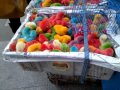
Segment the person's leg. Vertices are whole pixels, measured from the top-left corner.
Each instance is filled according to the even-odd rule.
[[[13,33],[16,33],[17,30],[21,24],[20,19],[21,18],[11,18],[9,19],[10,23],[9,24],[11,28]]]
[[[9,19],[10,23],[9,24],[11,28],[13,33],[15,33],[21,24],[20,19],[21,18],[11,18]],[[29,3],[29,2],[32,0],[27,0],[28,5]]]
[[[28,5],[29,4],[31,0],[27,0]]]

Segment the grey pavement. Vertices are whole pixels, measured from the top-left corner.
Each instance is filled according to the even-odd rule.
[[[7,41],[11,39],[13,35],[13,34],[9,26],[5,26],[7,20],[5,19],[0,19],[0,41]]]
[[[2,54],[2,52],[5,47],[10,39],[12,38],[13,34],[10,29],[9,26],[5,26],[7,20],[0,20],[0,90],[84,90],[79,86],[66,86],[68,85],[60,87],[59,87],[55,85],[50,83],[47,77],[46,73],[42,72],[35,72],[21,70],[23,69],[16,63],[9,62],[3,61]],[[83,89],[86,90],[94,90],[89,88],[90,89]],[[98,89],[93,89],[96,90]]]

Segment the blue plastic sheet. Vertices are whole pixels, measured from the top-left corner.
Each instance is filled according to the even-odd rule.
[[[109,9],[113,9],[119,12],[117,14],[116,20],[120,28],[120,0],[108,0],[108,7]]]
[[[120,72],[115,72],[115,73],[110,80],[103,80],[102,83],[102,90],[120,90]],[[108,0],[108,7],[109,9],[113,9],[117,11],[117,15],[116,20],[120,28],[120,0]]]
[[[102,83],[102,90],[120,90],[120,72],[115,72],[111,79],[109,80],[103,80]]]

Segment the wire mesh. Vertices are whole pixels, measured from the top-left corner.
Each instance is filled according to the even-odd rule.
[[[82,0],[82,8],[83,12],[82,14],[83,18],[82,16],[83,20],[82,22],[83,26],[84,41],[84,49],[85,55],[85,59],[82,71],[81,78],[81,82],[82,82],[84,81],[87,74],[89,63],[89,52],[88,41],[88,37],[87,39],[88,35],[88,29],[89,25],[87,25],[87,22],[86,17],[87,19],[86,15],[90,13],[86,10],[87,3],[86,3],[87,1],[86,0]],[[100,35],[105,34],[106,34],[111,41],[113,46],[116,48],[117,47],[119,47],[119,44],[112,38],[111,37],[109,34],[116,35],[119,33],[119,29],[114,25],[116,25],[116,21],[113,21],[117,19],[115,19],[111,22],[109,23],[111,23],[111,27],[113,27],[113,28],[112,30],[108,30],[106,31],[100,30],[100,29],[99,27],[97,32],[95,31],[89,31],[92,33],[99,33]],[[117,1],[113,3],[113,1],[109,1],[107,8],[105,8],[106,11],[111,8],[113,9],[117,9],[115,14],[119,15],[117,14],[119,14],[119,9],[120,7],[118,3],[120,1],[115,0]],[[80,0],[79,1],[75,0],[75,2],[72,9],[73,14],[77,12],[74,11],[81,9],[78,7],[77,8],[78,3]],[[107,21],[108,19],[106,16],[104,11],[99,14],[98,12],[98,15],[100,15],[100,14],[104,16],[104,18],[105,16]],[[75,32],[78,33],[78,31],[76,27],[75,28],[75,24],[74,26]],[[78,15],[77,14],[78,22],[80,22],[80,18],[79,20],[80,16]],[[94,25],[98,26],[99,25],[95,25],[99,23],[94,23]],[[94,0],[90,0],[91,4]],[[105,24],[106,23],[102,22],[101,25]],[[106,13],[110,13],[112,12],[108,12]],[[98,22],[100,20],[99,18]],[[76,16],[75,14],[74,16]],[[100,58],[102,58],[101,56]]]

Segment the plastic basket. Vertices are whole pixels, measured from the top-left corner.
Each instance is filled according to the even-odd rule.
[[[80,77],[82,69],[82,63],[71,63],[67,62],[67,64],[72,64],[70,65],[74,64],[74,68],[73,66],[69,66],[71,67],[67,70],[66,71],[62,69],[56,69],[59,67],[55,68],[54,68],[51,66],[51,63],[55,63],[53,62],[46,62],[48,63],[42,62],[20,62],[22,63],[18,63],[22,68],[23,70],[28,71],[39,71],[37,72],[45,71],[47,73],[49,72],[56,75],[60,75],[68,77],[76,76],[77,78],[77,76]],[[94,79],[105,80],[109,80],[111,77],[114,71],[110,69],[94,65],[90,65],[88,72],[89,71],[87,74],[87,78],[90,79]],[[48,65],[49,63],[50,65]]]
[[[28,20],[30,16],[29,13],[25,21],[21,26],[15,35],[5,49],[3,53],[4,59],[4,60],[12,62],[19,62],[21,66],[25,69],[32,70],[36,70],[40,71],[41,70],[55,74],[63,75],[72,76],[76,75],[79,76],[81,75],[82,67],[84,60],[84,52],[65,52],[67,53],[61,52],[57,52],[59,53],[53,52],[34,52],[30,53],[22,52],[10,52],[9,49],[10,44],[15,40],[20,37],[22,29],[23,29],[25,24]],[[90,55],[90,66],[88,74],[88,78],[103,79],[109,79],[114,71],[120,71],[120,69],[119,65],[120,59],[116,57],[112,57],[99,54],[93,53],[89,53]],[[113,39],[114,39],[113,35],[110,34],[114,32],[111,32],[111,29],[114,29],[116,25],[115,20],[115,16],[116,16],[115,12],[110,10],[107,14],[108,19],[109,19],[107,27],[107,30]],[[50,10],[47,10],[41,9],[40,13],[50,15],[57,12],[59,11]],[[93,13],[91,14],[100,12],[103,10],[87,10]],[[68,14],[69,15],[72,13],[71,10],[65,10],[64,12]],[[80,13],[81,11],[82,10],[78,11],[75,13]],[[57,60],[58,64],[54,64]],[[59,66],[63,64],[63,67],[59,67]],[[115,23],[111,25],[111,22],[113,22]],[[118,28],[117,26],[116,28]],[[113,13],[110,13],[111,12]]]
[[[41,0],[31,0],[31,1],[27,7],[26,8],[26,12],[25,10],[26,13],[30,11],[32,11],[30,10],[34,8],[39,9],[41,8],[52,9],[50,8],[54,9],[58,9],[63,8],[63,9],[67,8],[71,8],[76,4],[78,5],[76,6],[82,6],[80,5],[77,3],[75,3],[76,2],[80,2],[78,3],[82,2],[82,0],[76,1],[78,0],[74,0],[74,1],[74,5],[70,6],[72,5],[63,6],[59,6],[55,7],[57,6],[45,7],[41,7],[40,4],[42,3]],[[88,5],[87,3],[87,8],[92,8],[103,7],[101,8],[105,7],[104,8],[106,7],[108,2],[106,1],[108,0],[100,0],[99,3],[96,4],[91,2],[95,1],[93,0],[89,0],[90,3]]]

